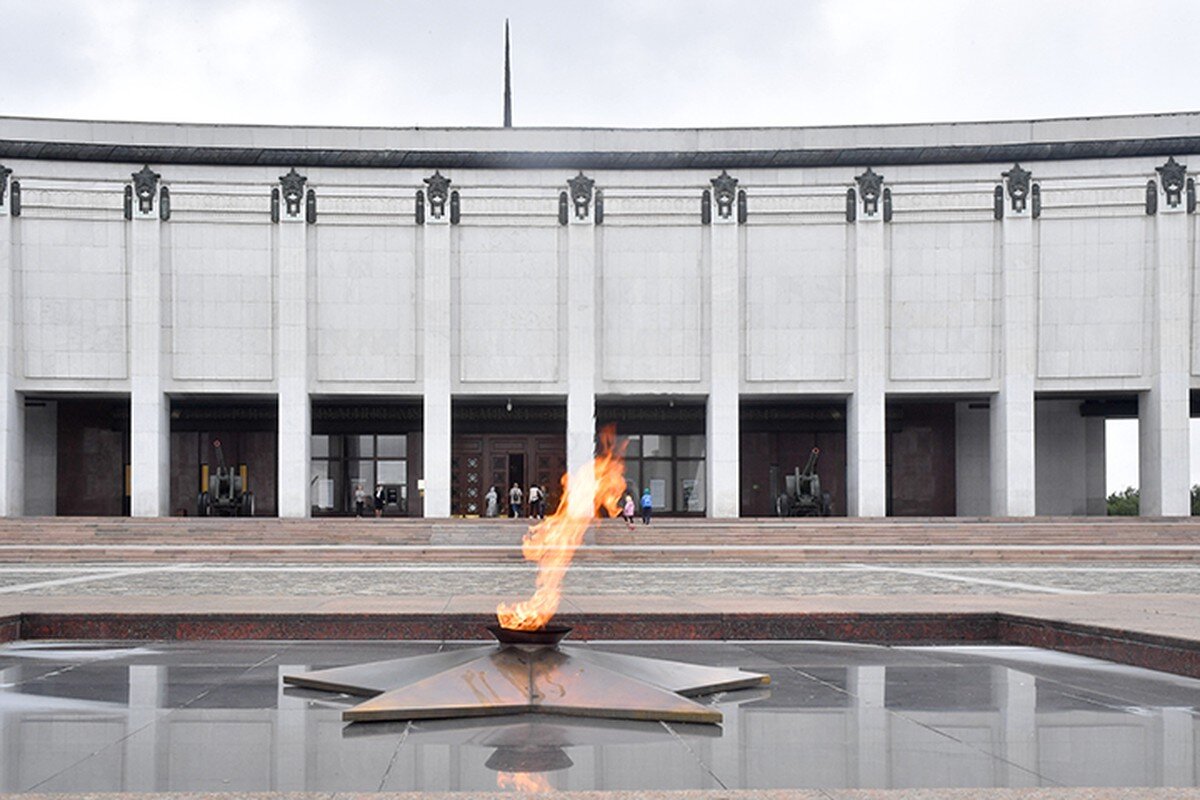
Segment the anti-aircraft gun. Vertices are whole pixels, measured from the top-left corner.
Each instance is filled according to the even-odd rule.
[[[203,516],[254,516],[254,493],[246,490],[247,481],[242,473],[226,466],[220,440],[214,440],[212,444],[215,450],[218,464],[216,471],[208,476],[207,490],[201,492],[198,501],[198,515]]]
[[[821,491],[820,480],[816,467],[820,452],[819,448],[813,447],[803,471],[798,466],[792,475],[785,476],[786,491],[777,498],[776,508],[777,514],[782,517],[795,516],[829,516],[832,511],[832,503],[830,493]]]

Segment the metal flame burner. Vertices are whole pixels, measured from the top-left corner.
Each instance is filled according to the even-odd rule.
[[[285,684],[370,698],[343,712],[343,719],[354,722],[452,718],[533,713],[617,719],[721,723],[720,710],[687,698],[718,692],[761,686],[770,682],[766,674],[610,653],[591,648],[558,644],[572,630],[565,626],[550,626],[532,631],[517,631],[493,625],[488,628],[500,644],[283,676]]]
[[[568,626],[559,626],[549,625],[535,630],[520,630],[505,628],[499,625],[489,625],[486,629],[503,645],[529,645],[552,646],[556,645],[569,634],[572,628]]]

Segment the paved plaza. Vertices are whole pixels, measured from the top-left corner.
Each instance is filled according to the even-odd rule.
[[[1188,521],[1041,520],[836,520],[821,522],[667,520],[631,533],[611,521],[594,527],[567,575],[559,619],[577,627],[570,640],[576,647],[767,672],[771,686],[699,697],[725,715],[721,726],[521,716],[474,720],[346,724],[339,715],[358,699],[284,686],[280,676],[313,669],[479,646],[497,604],[529,596],[537,574],[519,552],[526,522],[27,520],[0,525],[0,616],[19,636],[0,650],[0,792],[413,792],[406,797],[486,798],[552,791],[565,798],[775,800],[1030,798],[1197,798],[1200,773],[1200,527]]]
[[[695,595],[699,586],[705,593],[736,596],[857,595],[1200,594],[1200,565],[1151,565],[1139,563],[1099,563],[974,565],[965,563],[885,563],[771,564],[738,562],[706,564],[583,564],[572,566],[565,583],[567,595]],[[448,561],[416,564],[390,563],[348,565],[273,563],[226,565],[183,563],[143,565],[26,563],[0,566],[0,597],[81,596],[183,596],[354,597],[486,595],[521,595],[531,588],[537,570],[529,564],[464,564]]]

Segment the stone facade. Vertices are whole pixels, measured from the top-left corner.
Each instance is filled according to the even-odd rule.
[[[1030,122],[751,130],[401,130],[133,124],[0,118],[0,157],[8,190],[0,195],[0,395],[0,514],[44,513],[55,506],[46,473],[64,461],[49,409],[60,398],[126,399],[129,404],[129,512],[140,516],[167,514],[172,399],[251,397],[277,405],[277,509],[284,517],[310,514],[309,463],[313,400],[402,398],[421,407],[424,514],[449,515],[452,405],[474,398],[561,403],[566,409],[566,460],[572,468],[591,458],[597,398],[704,405],[706,514],[733,517],[741,509],[739,408],[749,401],[839,403],[845,431],[845,514],[875,516],[888,512],[892,407],[906,402],[947,403],[945,440],[953,445],[957,513],[1008,516],[1097,513],[1103,496],[1103,425],[1078,413],[1087,398],[1122,401],[1140,417],[1143,513],[1187,515],[1189,398],[1200,385],[1200,295],[1193,280],[1198,240],[1189,168],[1200,165],[1200,114]],[[148,182],[151,173],[171,205],[163,212]]]

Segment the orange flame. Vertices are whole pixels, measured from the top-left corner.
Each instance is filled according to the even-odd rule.
[[[497,772],[497,788],[511,789],[528,793],[550,792],[555,791],[545,775],[538,773],[514,772]]]
[[[616,444],[615,428],[609,425],[599,433],[600,451],[593,462],[562,478],[563,495],[556,510],[526,533],[522,549],[524,558],[539,564],[535,593],[528,599],[513,606],[501,602],[497,608],[497,616],[501,627],[512,630],[536,630],[544,627],[555,614],[561,600],[561,585],[576,549],[582,543],[586,530],[600,508],[606,509],[611,516],[617,516],[621,498],[626,489],[623,457],[626,443]]]

